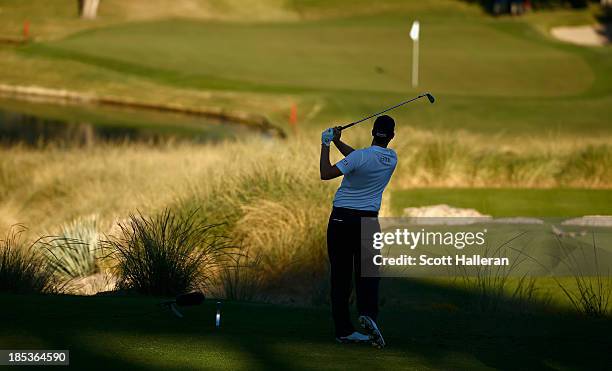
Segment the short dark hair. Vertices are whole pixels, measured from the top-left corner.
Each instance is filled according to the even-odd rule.
[[[374,123],[372,131],[372,135],[377,142],[388,143],[394,136],[394,132],[395,124],[394,119],[387,115],[383,115],[378,117],[377,117]]]

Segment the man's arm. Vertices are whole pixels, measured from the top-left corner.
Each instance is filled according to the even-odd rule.
[[[320,168],[320,176],[322,180],[328,180],[333,179],[342,175],[342,173],[336,166],[332,166],[330,162],[329,155],[330,150],[329,146],[323,144],[321,145]]]
[[[352,147],[345,143],[340,140],[341,136],[341,131],[340,127],[335,127],[334,130],[334,137],[333,142],[338,149],[345,157],[349,154],[355,150]]]
[[[341,153],[346,157],[349,154],[355,150],[350,146],[339,139],[335,140],[333,142]]]

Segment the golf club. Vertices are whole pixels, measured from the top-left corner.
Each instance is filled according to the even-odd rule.
[[[374,117],[386,112],[390,111],[394,109],[423,97],[427,97],[430,103],[434,104],[435,100],[435,99],[433,95],[429,93],[425,93],[406,101],[402,102],[384,110],[376,113],[364,118],[341,127],[340,130],[343,130]]]

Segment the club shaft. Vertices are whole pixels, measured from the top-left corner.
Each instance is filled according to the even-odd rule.
[[[341,130],[343,130],[359,123],[367,120],[376,116],[394,109],[418,99],[426,96],[426,94],[423,94],[416,97],[406,101],[402,102],[384,110],[376,113],[364,118],[341,127]]]

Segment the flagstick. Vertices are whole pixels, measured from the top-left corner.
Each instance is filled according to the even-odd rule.
[[[414,20],[410,32],[410,37],[413,42],[413,52],[412,54],[413,58],[412,65],[412,87],[415,88],[418,86],[419,62],[419,44],[420,24],[418,20]]]
[[[418,73],[419,51],[419,43],[418,39],[417,39],[413,41],[413,60],[412,81],[412,87],[417,87],[418,85]]]

